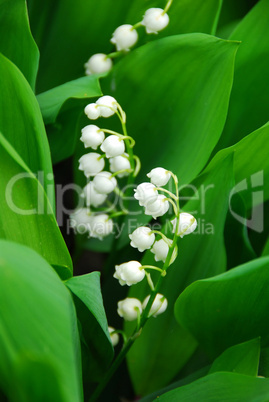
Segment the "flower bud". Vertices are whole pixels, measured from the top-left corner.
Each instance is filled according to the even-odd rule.
[[[127,152],[122,155],[118,156],[109,159],[111,173],[112,172],[114,173],[121,170],[126,170],[131,169],[130,161],[129,161]],[[117,177],[121,178],[130,174],[129,172],[123,172],[117,175],[119,176]]]
[[[123,50],[127,51],[133,46],[134,46],[138,39],[138,35],[136,30],[134,29],[133,29],[132,25],[126,24],[119,26],[114,32],[110,41],[112,43],[116,46],[118,52],[119,51]]]
[[[113,277],[119,280],[120,285],[126,285],[130,286],[136,284],[144,279],[145,275],[145,270],[143,269],[139,269],[141,268],[141,264],[137,261],[131,261],[118,265],[116,265],[115,270]]]
[[[70,227],[74,228],[78,228],[78,230],[80,226],[83,230],[82,233],[86,233],[84,232],[86,231],[90,232],[90,225],[92,220],[92,216],[90,214],[90,209],[88,208],[79,208],[70,215]]]
[[[165,13],[163,16],[163,9],[159,8],[151,8],[146,11],[142,21],[142,25],[144,25],[148,34],[151,33],[156,33],[156,34],[167,26],[169,22],[169,15]]]
[[[100,117],[100,111],[99,111],[97,106],[96,103],[90,103],[85,107],[84,112],[90,120],[95,120]]]
[[[86,70],[86,75],[97,74],[104,73],[108,71],[112,68],[113,64],[111,59],[106,56],[108,55],[100,53],[99,53],[92,56],[91,56],[89,60],[84,65],[84,66]]]
[[[104,96],[100,98],[96,101],[96,102],[99,112],[101,116],[106,118],[112,116],[117,110],[117,102],[114,97],[108,96]]]
[[[80,140],[84,143],[84,147],[86,148],[90,147],[96,150],[99,145],[101,145],[104,140],[105,136],[104,132],[99,129],[100,128],[95,125],[88,125],[81,130],[82,134],[80,138]]]
[[[151,216],[155,219],[158,217],[163,215],[168,211],[169,207],[169,203],[164,195],[158,195],[157,199],[153,203],[149,203],[146,205],[145,212],[146,215],[153,215]]]
[[[101,148],[102,151],[106,153],[106,156],[107,158],[119,156],[123,154],[125,150],[125,145],[123,140],[119,137],[115,135],[110,135],[105,139],[100,148]]]
[[[94,187],[97,192],[101,194],[108,194],[112,192],[114,190],[117,185],[117,181],[114,176],[113,178],[111,173],[103,171],[99,173],[94,177],[93,181]]]
[[[182,212],[184,213],[180,213],[179,218],[179,224],[177,232],[177,235],[183,238],[183,236],[191,233],[195,230],[197,226],[197,222],[196,220],[191,214]],[[175,233],[176,229],[177,222],[177,218],[176,218],[171,221],[171,222],[173,226],[173,233]]]
[[[107,197],[107,195],[106,194],[102,194],[96,191],[93,182],[89,182],[84,188],[81,197],[85,198],[87,207],[88,206],[93,206],[97,208],[99,206],[104,203]]]
[[[157,293],[157,294],[151,307],[149,312],[149,316],[157,317],[157,316],[161,314],[167,309],[168,303],[167,299],[161,294]],[[142,306],[144,310],[150,298],[150,296],[147,296],[143,302]]]
[[[104,214],[100,214],[92,217],[91,226],[91,231],[90,233],[91,237],[97,238],[101,240],[105,237],[109,235],[113,230],[113,222],[109,217],[108,215]]]
[[[101,171],[102,171],[105,165],[104,159],[99,157],[102,156],[98,153],[90,153],[83,155],[79,160],[79,170],[82,170],[87,178],[95,175]]]
[[[151,183],[157,186],[165,186],[168,182],[171,176],[171,175],[168,170],[167,170],[163,168],[159,167],[151,170],[147,175],[151,180]]]
[[[139,201],[139,205],[142,206],[146,206],[156,201],[158,196],[158,192],[156,189],[155,185],[151,184],[153,183],[144,182],[137,186],[137,187],[134,191],[135,193],[134,198]]]
[[[131,240],[131,246],[138,249],[141,253],[142,252],[147,249],[150,249],[155,240],[155,236],[154,234],[149,227],[142,226],[135,229],[133,233],[128,236]]]
[[[108,328],[110,336],[111,341],[113,346],[116,346],[119,342],[119,334],[114,332],[115,330],[116,329],[110,326],[108,326]]]
[[[132,321],[136,320],[138,316],[138,313],[137,308],[139,311],[141,315],[142,310],[142,306],[140,301],[138,299],[134,298],[127,298],[123,300],[118,302],[118,307],[117,311],[120,317],[122,317],[127,321]]]

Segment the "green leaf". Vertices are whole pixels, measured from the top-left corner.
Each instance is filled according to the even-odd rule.
[[[268,400],[269,394],[269,380],[261,378],[251,378],[251,377],[238,374],[226,373],[214,373],[190,384],[169,392],[155,399],[155,401],[168,402],[173,402],[177,401],[192,402],[196,400],[200,402],[214,402],[219,401],[232,402],[236,401],[253,402],[263,402]]]
[[[142,336],[138,338],[129,353],[128,358],[128,364],[132,380],[137,393],[143,395],[166,385],[179,371],[189,359],[196,346],[194,340],[182,327],[178,325],[174,317],[174,304],[178,296],[187,285],[199,278],[203,278],[223,272],[226,267],[226,260],[223,235],[224,227],[228,206],[229,192],[233,185],[232,164],[232,157],[228,156],[210,175],[201,176],[200,187],[189,202],[184,206],[183,210],[194,214],[198,222],[198,230],[191,235],[184,237],[178,244],[179,254],[177,259],[168,271],[160,291],[168,300],[168,307],[165,313],[154,319],[149,320],[143,331]],[[129,295],[138,298],[142,301],[149,292],[147,283],[144,281],[131,289]],[[151,252],[147,251],[141,264],[156,265]],[[150,354],[150,359],[145,359],[145,353]]]
[[[55,268],[63,278],[72,276],[72,262],[66,246],[59,229],[51,206],[40,182],[34,174],[29,169],[13,148],[0,133],[0,193],[6,196],[2,203],[0,213],[0,237],[26,245],[32,248],[45,258],[50,264],[55,266]],[[51,191],[55,190],[53,180],[50,185]]]
[[[269,83],[268,75],[269,63],[269,48],[265,39],[269,34],[269,4],[268,0],[261,0],[257,4],[246,16],[231,35],[230,39],[242,41],[236,59],[234,81],[227,120],[222,136],[217,148],[220,149],[231,145],[238,141],[248,134],[264,124],[268,121],[268,115],[269,101],[264,89],[268,87]]]
[[[16,66],[0,54],[0,74],[1,78],[0,87],[0,91],[1,95],[0,100],[0,130],[6,138],[15,149],[33,173],[42,172],[44,187],[51,186],[52,167],[49,146],[43,122],[38,103],[28,83]],[[50,191],[49,198],[54,209],[54,191]]]
[[[16,65],[22,72],[34,91],[39,59],[39,51],[30,31],[26,3],[24,0],[0,0],[0,52],[2,53]]]
[[[12,401],[33,401],[31,394],[33,390],[36,396],[43,393],[42,401],[49,397],[56,402],[60,392],[63,397],[60,401],[67,402],[82,401],[80,370],[80,352],[78,342],[77,324],[75,310],[69,293],[55,272],[42,257],[27,247],[0,239],[0,349],[1,359],[0,363],[1,379],[1,385],[7,395],[12,395]],[[56,379],[52,385],[57,384],[56,390],[47,389],[48,383],[52,381],[49,373],[49,379],[43,379],[44,372],[49,371],[51,366]],[[24,379],[30,372],[32,385]],[[24,395],[25,399],[20,399],[20,394]]]
[[[103,375],[104,370],[112,360],[113,356],[113,349],[108,330],[108,326],[101,293],[100,282],[100,272],[92,272],[92,273],[80,276],[73,277],[66,281],[65,284],[75,296],[75,302],[77,309],[77,315],[82,327],[82,335],[88,346],[87,350],[91,375],[94,371],[94,376],[96,378],[100,371]]]
[[[215,277],[195,282],[188,287],[179,297],[175,306],[175,314],[179,323],[189,330],[211,357],[216,357],[226,349],[231,346],[257,337],[261,337],[261,347],[269,346],[269,326],[267,318],[267,313],[269,305],[268,299],[266,296],[269,283],[269,258],[265,257],[257,259],[233,269],[225,273]]]
[[[216,372],[225,371],[248,375],[256,377],[258,374],[258,370],[260,354],[260,340],[261,339],[258,338],[233,346],[224,351],[213,363],[209,371],[209,374]]]

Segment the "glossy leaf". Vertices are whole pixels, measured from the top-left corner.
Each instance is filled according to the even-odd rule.
[[[14,241],[29,246],[45,258],[50,264],[55,266],[60,275],[64,278],[71,276],[72,272],[72,262],[66,246],[61,234],[51,207],[46,194],[40,182],[37,178],[42,179],[42,175],[38,177],[32,173],[11,145],[7,141],[0,133],[0,192],[3,197],[0,213],[0,238]],[[49,187],[54,191],[53,180]]]
[[[1,385],[7,395],[11,394],[13,401],[28,400],[20,398],[20,393],[32,401],[32,391],[36,396],[43,395],[41,400],[46,400],[46,396],[56,402],[60,392],[62,396],[61,402],[82,401],[80,370],[80,353],[78,345],[77,322],[74,307],[69,293],[56,273],[42,257],[27,247],[11,242],[0,240],[0,311],[0,346],[1,360],[0,364],[1,378]],[[32,384],[30,389],[29,378],[25,381],[30,369]],[[55,390],[47,388],[49,382],[53,385],[58,385]],[[49,378],[43,379],[44,372],[48,372]],[[51,380],[51,374],[55,375],[55,382]],[[52,366],[52,373],[49,372]]]
[[[233,269],[221,275],[193,283],[179,296],[175,306],[175,312],[178,322],[189,330],[211,357],[216,357],[228,347],[257,337],[261,337],[261,347],[268,346],[269,342],[269,326],[267,318],[268,304],[268,299],[266,296],[269,283],[269,258],[266,257],[257,259]]]
[[[0,0],[0,52],[13,62],[22,72],[34,91],[39,59],[39,52],[36,44],[32,36],[29,25],[26,3],[24,0]]]
[[[263,402],[268,399],[269,391],[269,380],[260,378],[251,378],[251,377],[238,374],[226,373],[214,373],[190,384],[169,392],[154,400],[156,401],[167,402],[172,402],[182,400],[185,402],[192,402],[196,400],[200,402],[212,402],[219,401],[232,402],[237,401],[254,402]]]

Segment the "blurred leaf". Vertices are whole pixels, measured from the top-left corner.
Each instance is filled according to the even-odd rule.
[[[269,237],[266,243],[262,252],[262,256],[266,256],[269,255]]]
[[[54,207],[54,191],[52,186],[53,182],[52,175],[52,167],[49,146],[42,118],[38,103],[29,85],[17,67],[2,55],[0,53],[0,74],[1,78],[0,85],[0,130],[4,136],[16,150],[32,172],[35,174],[39,172],[43,175],[43,186],[47,192],[47,186],[51,187],[48,196],[53,209]]]
[[[258,338],[233,346],[225,350],[213,363],[209,371],[209,374],[216,372],[225,371],[252,376],[256,377],[258,374],[258,370],[260,354],[260,340],[261,339]]]
[[[184,206],[183,210],[194,214],[198,222],[198,230],[191,235],[183,238],[178,245],[179,249],[179,256],[169,270],[160,290],[168,299],[168,307],[165,313],[155,319],[151,319],[144,328],[142,336],[138,338],[129,353],[128,358],[128,364],[132,380],[137,393],[143,395],[166,385],[179,371],[189,359],[196,346],[194,340],[182,327],[178,325],[174,317],[174,302],[187,285],[196,280],[217,274],[224,271],[226,267],[226,260],[223,236],[224,225],[228,206],[229,191],[233,185],[232,164],[232,155],[223,160],[210,174],[201,177],[200,187],[189,202]],[[130,289],[129,296],[138,298],[142,301],[149,292],[147,282],[143,282]],[[143,264],[156,265],[151,252],[148,251],[142,261]],[[145,359],[145,354],[150,354],[150,359]]]
[[[0,239],[0,282],[1,286],[0,297],[0,351],[1,357],[0,366],[2,387],[7,394],[11,394],[14,402],[25,400],[33,401],[30,394],[27,399],[20,399],[19,395],[34,391],[36,395],[40,394],[50,397],[52,401],[58,401],[59,389],[63,397],[62,401],[67,402],[82,401],[80,370],[80,352],[78,343],[77,324],[75,310],[69,293],[55,272],[44,259],[35,252],[27,247]],[[55,381],[58,385],[54,393],[52,389],[47,389],[49,379],[43,379],[44,370],[48,370],[51,365],[55,376]],[[31,370],[32,383],[24,382],[31,360],[36,369]],[[47,362],[50,366],[44,367],[42,362]]]
[[[88,346],[88,354],[87,358],[90,360],[89,364],[95,377],[106,368],[113,358],[113,349],[108,330],[108,326],[101,293],[100,282],[100,272],[92,272],[92,273],[80,276],[70,278],[65,284],[76,297],[75,301],[77,309],[77,315],[82,327],[83,338],[86,342]],[[78,298],[82,303],[76,303]]]
[[[269,284],[269,258],[265,257],[257,259],[233,269],[225,273],[218,276],[193,283],[179,296],[175,306],[175,312],[178,322],[190,331],[210,356],[215,357],[221,353],[228,347],[261,336],[261,347],[268,346],[269,342],[269,324],[267,318],[269,303],[267,296],[267,291]]]
[[[260,378],[250,378],[252,377],[231,373],[214,373],[196,381],[190,384],[169,392],[155,399],[155,401],[168,402],[182,401],[187,402],[192,402],[196,400],[200,402],[214,402],[218,401],[233,402],[237,401],[252,402],[263,402],[268,400],[269,392],[269,380]]]
[[[2,203],[0,213],[0,237],[26,245],[37,251],[41,255],[56,269],[63,278],[70,277],[72,273],[72,262],[66,246],[61,234],[50,204],[42,186],[36,176],[29,169],[17,153],[0,133],[0,192],[5,198]],[[53,180],[49,186],[54,190]]]
[[[24,0],[0,0],[0,52],[14,63],[22,72],[34,91],[39,59],[39,51],[30,31],[26,3]]]
[[[269,34],[269,4],[268,0],[261,0],[249,13],[242,21],[231,35],[230,39],[242,41],[236,59],[234,81],[226,124],[222,136],[216,150],[232,145],[248,134],[264,124],[269,120],[269,99],[265,90],[269,85],[268,73],[269,65],[269,49],[266,39]]]

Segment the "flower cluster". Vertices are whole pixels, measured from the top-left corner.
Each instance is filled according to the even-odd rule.
[[[110,42],[115,46],[117,51],[108,55],[101,53],[94,54],[84,65],[86,73],[86,75],[106,73],[113,67],[112,58],[115,57],[124,52],[128,52],[138,41],[138,33],[136,29],[141,26],[144,26],[147,34],[156,34],[167,26],[169,22],[169,17],[167,12],[171,5],[172,0],[169,0],[164,9],[158,8],[151,8],[146,11],[141,21],[133,25],[127,24],[122,25],[116,28],[112,35]]]

